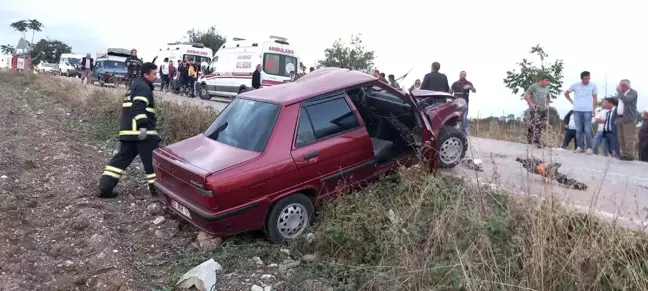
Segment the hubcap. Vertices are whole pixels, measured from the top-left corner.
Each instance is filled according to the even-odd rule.
[[[207,91],[205,87],[203,86],[201,89],[201,95],[203,96],[207,96]]]
[[[284,238],[293,239],[299,236],[303,232],[306,227],[308,223],[307,211],[303,205],[294,203],[285,207],[281,212],[278,218],[277,222],[277,226],[278,230]]]
[[[452,164],[458,162],[461,157],[462,152],[463,148],[463,142],[459,138],[455,137],[451,137],[444,141],[440,148],[439,156],[441,161],[445,164]]]

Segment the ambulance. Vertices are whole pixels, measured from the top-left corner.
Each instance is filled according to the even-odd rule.
[[[154,59],[154,63],[159,67],[163,63],[165,58],[167,58],[173,62],[174,66],[177,66],[177,61],[180,60],[184,61],[187,60],[194,61],[203,67],[207,67],[213,56],[213,52],[211,48],[206,47],[202,44],[196,43],[189,44],[177,43],[168,43],[167,45],[159,49]],[[160,85],[160,81],[159,70],[158,71],[158,79],[153,83],[156,85]]]
[[[265,87],[283,83],[292,80],[296,74],[299,67],[299,56],[295,48],[289,44],[286,38],[271,35],[267,40],[248,40],[240,38],[233,38],[218,49],[204,75],[199,78],[195,85],[199,96],[203,99],[208,100],[213,96],[226,97],[232,98],[242,92],[252,89],[252,75],[257,65],[261,65],[261,86]]]

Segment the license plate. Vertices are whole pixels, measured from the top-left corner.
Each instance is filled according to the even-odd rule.
[[[191,218],[191,216],[189,210],[185,207],[177,202],[173,200],[171,200],[171,207],[177,210],[185,216],[189,218]]]

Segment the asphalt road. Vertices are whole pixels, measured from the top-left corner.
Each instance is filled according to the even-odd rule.
[[[636,161],[621,161],[613,158],[594,155],[579,154],[568,150],[558,149],[539,149],[522,144],[473,137],[469,137],[470,150],[466,155],[482,160],[483,172],[477,172],[461,166],[450,171],[455,174],[462,175],[475,182],[486,183],[492,182],[495,172],[502,185],[517,194],[535,196],[545,198],[550,197],[578,211],[595,213],[606,219],[613,219],[624,225],[641,227],[648,226],[648,163]],[[527,172],[515,158],[520,157],[526,158],[532,156],[547,162],[557,162],[563,164],[558,171],[588,185],[588,189],[584,191],[568,189],[555,182],[546,184],[540,176]]]
[[[648,163],[635,161],[629,162],[601,156],[580,154],[560,149],[538,149],[521,144],[473,137],[469,137],[469,151],[466,156],[482,160],[483,172],[477,172],[461,165],[451,170],[443,170],[449,174],[462,176],[476,183],[501,184],[513,193],[544,198],[550,197],[577,211],[595,213],[606,219],[614,220],[624,225],[632,227],[648,227]],[[545,183],[540,176],[529,173],[516,161],[516,157],[531,157],[535,157],[547,162],[558,162],[562,164],[560,172],[588,185],[587,191],[582,191],[564,188],[556,183]],[[214,98],[210,101],[179,96],[173,94],[157,93],[156,97],[171,101],[189,103],[221,110],[228,104],[227,99]]]

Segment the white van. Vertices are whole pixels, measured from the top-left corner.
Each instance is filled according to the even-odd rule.
[[[81,76],[81,69],[80,67],[81,61],[84,55],[73,54],[69,53],[63,53],[60,57],[55,69],[58,74],[62,76],[74,77]]]
[[[207,70],[207,74],[203,75],[196,83],[196,91],[202,99],[209,100],[212,96],[233,97],[244,91],[252,89],[252,75],[257,65],[262,65],[261,78],[261,86],[270,86],[292,80],[299,67],[299,58],[295,48],[288,43],[286,38],[274,36],[270,36],[268,40],[252,41],[240,38],[235,38],[225,43],[216,53]]]
[[[196,43],[191,44],[173,43],[169,43],[158,50],[154,63],[159,67],[164,62],[165,57],[174,62],[174,66],[177,66],[177,61],[180,60],[184,61],[187,60],[194,61],[204,67],[207,67],[213,56],[213,52],[211,48],[206,47],[202,44]],[[158,79],[153,83],[156,85],[160,85],[160,81],[159,70],[158,71]]]

